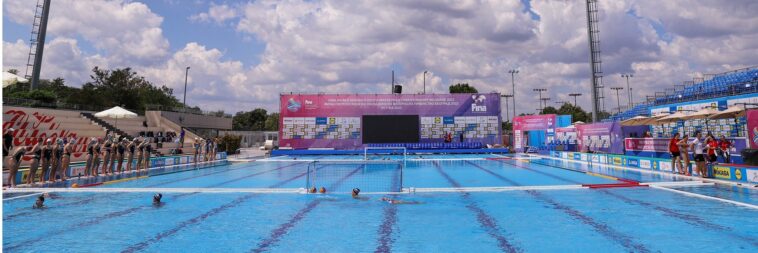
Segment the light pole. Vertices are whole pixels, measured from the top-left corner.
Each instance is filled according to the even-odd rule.
[[[549,99],[551,98],[541,98],[541,103],[544,103],[544,106],[542,108],[542,113],[544,113],[544,108],[547,107],[547,101],[551,100]]]
[[[623,90],[625,88],[621,87],[611,87],[611,89],[616,91],[617,99],[618,113],[621,113],[620,101],[619,96],[619,90]]]
[[[190,68],[188,65],[186,68],[185,74],[185,78],[184,93],[183,104],[185,108],[187,107],[186,102],[187,88],[187,84],[188,72]]]
[[[512,78],[512,94],[511,94],[513,98],[513,109],[512,107],[513,113],[513,117],[516,117],[516,112],[515,93],[515,74],[519,73],[519,70],[513,69],[509,70],[508,73],[510,73]]]
[[[626,79],[628,94],[628,103],[630,108],[632,105],[632,90],[630,87],[629,82],[629,78],[634,76],[631,74],[622,74],[621,76]]]
[[[541,95],[543,91],[547,91],[547,89],[545,88],[535,88],[537,89],[533,89],[533,91],[539,92],[539,101],[537,101],[541,104],[539,104],[540,108],[541,111],[542,107],[542,95]]]
[[[425,94],[425,78],[428,71],[425,70],[423,73],[423,94]]]
[[[568,95],[574,97],[574,107],[577,107],[577,96],[581,96],[583,94],[579,93],[572,93]]]

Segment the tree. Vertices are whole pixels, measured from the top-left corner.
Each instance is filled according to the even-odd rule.
[[[542,115],[549,114],[559,114],[557,109],[551,106],[546,106],[548,107],[544,107],[541,113]]]
[[[18,75],[18,70],[16,69],[10,69],[6,72],[16,75]]]
[[[103,107],[122,106],[140,111],[144,111],[147,105],[159,105],[167,107],[176,107],[182,104],[173,95],[173,90],[165,86],[158,87],[128,68],[109,70],[105,70],[95,67],[91,76],[90,74],[91,81],[84,84],[82,89],[93,89],[96,95],[100,96],[104,99],[96,99]]]
[[[272,113],[267,116],[267,117],[265,121],[265,130],[268,131],[278,131],[279,129],[279,117],[280,117],[279,113]]]
[[[238,112],[234,115],[233,120],[233,130],[254,131],[261,131],[265,130],[265,124],[267,116],[267,111],[261,108],[257,108],[252,111],[244,112]]]
[[[457,83],[459,84],[452,85],[449,87],[449,91],[451,94],[456,93],[478,93],[478,91],[475,87],[471,86],[467,83]]]

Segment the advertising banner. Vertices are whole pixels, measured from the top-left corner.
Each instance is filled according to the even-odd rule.
[[[445,133],[453,133],[457,142],[460,134],[464,135],[465,141],[489,144],[500,143],[500,112],[500,96],[497,92],[486,94],[428,94],[408,95],[386,94],[281,94],[280,99],[279,146],[298,149],[313,148],[357,149],[363,148],[362,137],[362,115],[418,115],[420,122],[420,142],[442,142]]]
[[[747,124],[749,145],[748,147],[756,149],[757,147],[758,149],[758,110],[748,110],[746,115],[747,117]]]
[[[665,138],[625,138],[625,145],[626,151],[649,152],[668,152],[669,139]]]
[[[597,151],[606,153],[621,154],[623,151],[623,139],[621,125],[617,122],[604,122],[606,123],[581,124],[576,126],[578,143],[582,150],[589,150],[597,152]]]
[[[552,136],[555,134],[556,122],[556,115],[552,114],[545,115],[531,115],[515,117],[513,119],[514,141],[514,148],[518,151],[522,151],[524,147],[528,144],[531,146],[540,146],[535,143],[527,143],[526,132],[531,131],[544,131],[547,136]],[[540,143],[540,145],[544,145],[544,143]]]

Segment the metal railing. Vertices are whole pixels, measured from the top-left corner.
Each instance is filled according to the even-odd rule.
[[[146,111],[163,111],[183,113],[194,114],[199,115],[212,116],[228,118],[232,118],[233,115],[225,113],[222,111],[204,111],[197,109],[193,108],[173,107],[158,105],[146,105]]]

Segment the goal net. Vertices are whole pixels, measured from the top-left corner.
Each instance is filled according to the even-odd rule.
[[[402,191],[403,162],[396,160],[387,160],[365,161],[346,160],[344,161],[316,161],[309,163],[308,168],[306,189],[315,188],[319,189],[324,186],[328,192],[347,193],[351,192],[353,188],[359,188],[362,193],[375,192],[398,192]]]
[[[404,147],[364,147],[364,160],[406,160],[407,156],[407,149]]]

